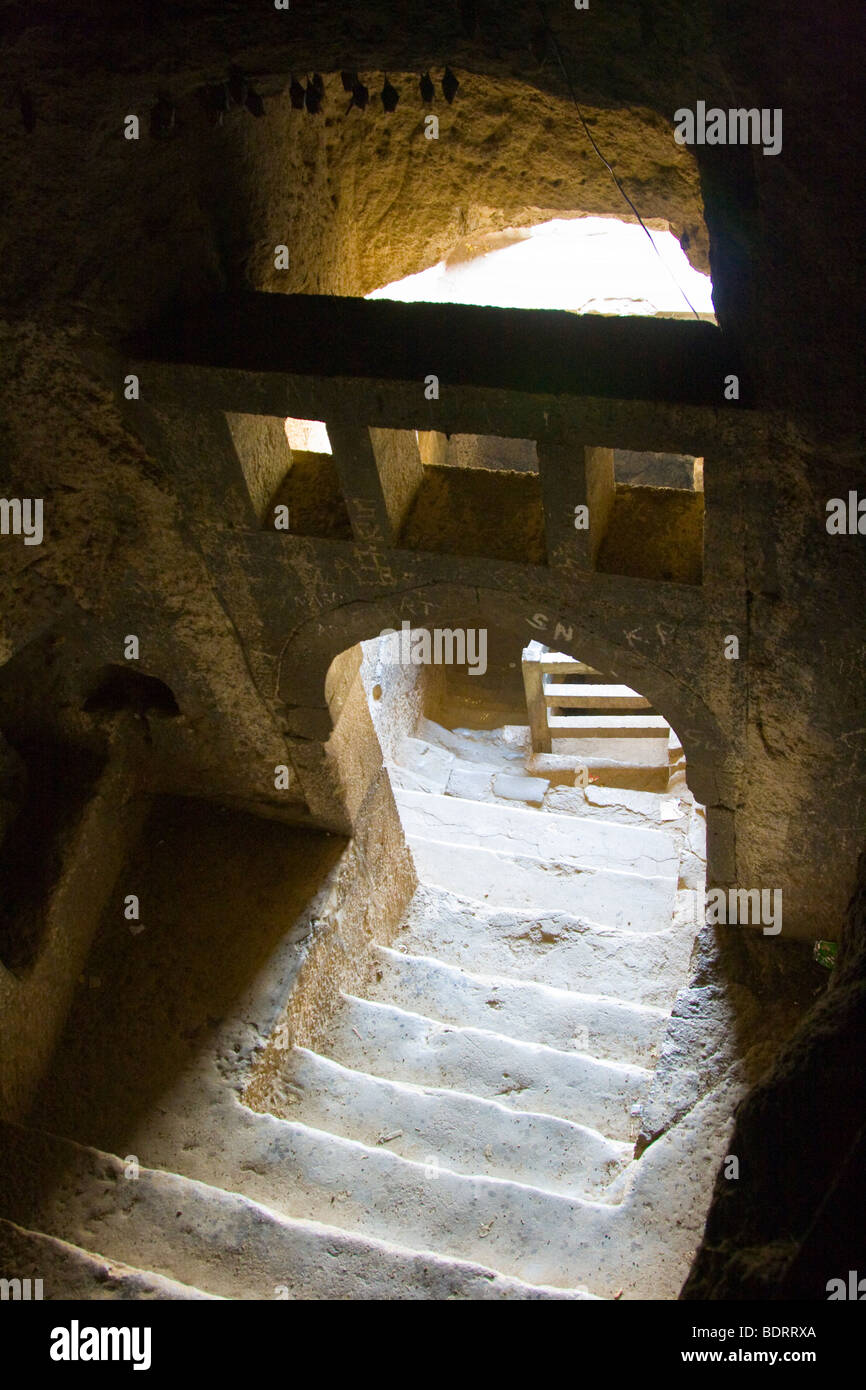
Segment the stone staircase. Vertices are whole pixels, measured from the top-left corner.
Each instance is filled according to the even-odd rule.
[[[682,803],[677,824],[659,825],[660,796],[616,792],[619,820],[601,820],[590,801],[585,815],[540,812],[495,796],[495,779],[505,764],[519,777],[518,759],[494,739],[450,734],[439,743],[408,738],[392,773],[397,804],[422,885],[395,944],[376,946],[369,979],[359,992],[346,995],[318,1050],[292,1049],[271,1107],[304,1129],[346,1146],[341,1217],[390,1242],[481,1263],[533,1286],[601,1297],[675,1297],[700,1233],[704,1208],[670,1210],[675,1190],[706,1194],[706,1134],[701,1125],[662,1139],[635,1162],[634,1142],[673,1000],[686,979],[695,932],[694,892],[679,886],[693,808]],[[485,802],[448,793],[480,769],[493,779]]]
[[[491,794],[486,804],[426,788],[442,747],[416,739],[407,744],[407,783],[394,791],[421,883],[395,941],[374,944],[353,993],[345,992],[316,1049],[287,1049],[265,1093],[249,1093],[250,1067],[231,1021],[216,1027],[212,1043],[131,1129],[80,1120],[72,1140],[47,1131],[61,1122],[35,1112],[34,1126],[0,1125],[0,1262],[20,1277],[47,1272],[46,1297],[96,1298],[487,1299],[675,1298],[698,1242],[728,1119],[703,1102],[635,1159],[634,1145],[672,1003],[686,980],[695,930],[694,891],[682,888],[683,862],[694,853],[695,809],[683,801],[678,820],[659,822],[659,796],[606,790],[600,806],[588,788],[582,812],[530,808]],[[522,775],[506,741],[464,739],[450,734],[452,762]]]
[[[679,741],[666,721],[640,693],[621,683],[611,683],[596,669],[566,654],[553,652],[534,640],[523,650],[521,663],[531,743],[537,767],[554,769],[558,766],[554,748],[579,754],[586,767],[611,785],[664,791],[670,765],[676,760]]]
[[[4,1194],[4,1207],[14,1202],[19,1220],[0,1222],[0,1248],[5,1268],[19,1277],[43,1277],[50,1298],[174,1298],[405,1299],[570,1297],[568,1291],[540,1290],[463,1261],[422,1254],[342,1229],[333,1222],[291,1218],[240,1193],[158,1169],[141,1167],[134,1181],[129,1180],[124,1162],[111,1154],[26,1128],[4,1123],[0,1128],[0,1152],[12,1185]],[[44,1173],[56,1174],[54,1185],[45,1191]]]

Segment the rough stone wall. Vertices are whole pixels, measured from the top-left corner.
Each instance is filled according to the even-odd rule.
[[[179,313],[227,286],[356,294],[437,260],[458,237],[567,212],[623,213],[622,200],[584,138],[533,5],[479,8],[476,26],[461,25],[460,6],[379,6],[231,7],[205,0],[144,25],[138,6],[3,6],[5,89],[0,125],[0,178],[7,193],[0,219],[0,477],[3,494],[47,498],[46,545],[2,545],[0,655],[7,738],[24,718],[57,739],[87,740],[81,707],[97,671],[117,660],[125,633],[142,634],[141,668],[172,688],[182,717],[153,725],[141,781],[147,789],[198,793],[333,825],[346,821],[317,741],[288,736],[277,693],[288,662],[315,670],[317,703],[332,656],[404,616],[420,624],[419,581],[446,623],[497,620],[525,642],[525,576],[503,568],[483,580],[454,561],[450,592],[439,571],[406,571],[391,603],[338,592],[321,578],[329,557],[325,544],[303,543],[292,562],[241,569],[237,518],[220,530],[209,512],[193,521],[182,481],[128,426],[117,401],[122,339],[167,309]],[[720,328],[745,355],[755,405],[768,415],[766,438],[728,474],[724,449],[706,448],[707,562],[715,575],[706,610],[681,591],[667,601],[666,649],[632,650],[624,635],[653,627],[653,597],[625,578],[600,604],[590,585],[560,610],[578,629],[577,655],[639,687],[681,732],[709,819],[711,861],[739,883],[782,881],[801,934],[836,935],[862,828],[864,772],[860,709],[864,671],[862,538],[827,536],[823,504],[863,483],[863,446],[855,431],[863,390],[857,276],[862,241],[851,171],[861,163],[864,125],[855,107],[860,20],[821,7],[636,1],[555,20],[587,121],[644,214],[669,218],[698,266],[708,252]],[[709,104],[784,108],[783,154],[719,147],[684,153],[670,139],[672,112],[701,98]],[[448,58],[462,79],[454,107],[438,103],[443,133],[415,162],[408,151],[423,138],[404,75]],[[391,75],[407,96],[389,128],[380,112],[336,114],[341,66]],[[237,109],[213,127],[199,98],[235,62],[248,72],[266,101],[263,120]],[[330,124],[289,109],[283,92],[292,69],[325,73]],[[856,1009],[834,988],[825,1006],[824,1042],[850,1057]],[[818,1102],[809,1080],[812,1052],[790,1053],[790,1094],[800,1091],[806,1128]],[[176,139],[149,139],[148,114],[162,89],[176,106]],[[558,581],[551,574],[531,597],[554,622]],[[291,763],[292,789],[279,806],[273,795],[273,766]],[[33,994],[50,1033],[65,994]],[[283,608],[266,622],[257,596],[285,584]],[[721,659],[725,632],[745,634],[739,665]],[[122,140],[127,113],[141,114],[143,139]],[[290,270],[273,272],[272,244],[290,246]],[[308,616],[324,610],[335,604],[326,632]],[[764,1153],[761,1181],[771,1182],[776,1157]],[[528,633],[567,648],[554,630]],[[781,1099],[765,1092],[768,1119]]]
[[[58,863],[40,901],[40,935],[38,946],[12,969],[0,960],[0,1113],[14,1119],[24,1115],[34,1090],[52,1056],[103,910],[131,845],[142,823],[147,803],[134,795],[139,775],[136,741],[117,738],[104,770],[79,817],[58,850]]]
[[[393,762],[400,742],[405,737],[413,735],[425,707],[427,689],[435,673],[434,669],[399,664],[389,659],[391,642],[387,639],[373,638],[362,644],[362,658],[359,681],[384,759]]]
[[[67,9],[52,25],[10,9],[9,77],[31,93],[37,125],[29,132],[11,107],[0,144],[4,183],[14,191],[4,219],[4,456],[12,483],[49,497],[49,545],[36,555],[6,547],[2,649],[12,653],[48,626],[78,625],[64,664],[113,661],[124,632],[146,629],[144,668],[169,683],[188,719],[159,732],[151,780],[168,790],[201,789],[245,804],[268,803],[267,771],[288,756],[271,685],[256,660],[264,639],[254,596],[238,592],[229,612],[213,585],[213,566],[190,531],[189,501],[123,424],[103,382],[123,365],[105,352],[161,311],[194,303],[226,285],[358,294],[437,259],[466,234],[565,213],[628,211],[580,127],[555,55],[531,8],[511,7],[465,33],[456,7],[394,16],[371,5],[337,14],[315,5],[303,16],[241,14],[205,3],[151,30],[119,12]],[[864,669],[852,625],[860,592],[853,540],[827,538],[820,523],[823,497],[841,493],[858,471],[849,425],[856,371],[851,300],[810,267],[843,264],[854,246],[839,167],[847,157],[830,135],[845,89],[826,74],[845,70],[845,22],[744,9],[723,19],[712,5],[635,5],[570,16],[556,31],[590,127],[646,217],[667,216],[697,264],[706,265],[706,222],[719,322],[745,350],[759,405],[777,412],[763,459],[749,459],[742,521],[731,510],[708,544],[739,552],[747,560],[725,614],[712,613],[705,633],[690,632],[688,683],[722,721],[731,705],[750,714],[730,727],[731,745],[748,749],[715,818],[732,826],[714,836],[738,881],[803,864],[799,931],[817,910],[829,935],[841,909],[838,893],[822,912],[809,864],[837,859],[842,896],[851,882],[863,745],[850,720]],[[696,97],[787,105],[783,155],[707,147],[690,152],[671,140],[672,111]],[[345,110],[337,69],[346,64],[389,74],[403,95],[395,117]],[[425,141],[413,75],[445,53],[460,74],[462,87],[452,108],[438,98],[440,141]],[[203,104],[209,88],[227,74],[227,56],[246,70],[266,102],[263,120],[234,109],[215,127]],[[325,117],[292,111],[285,90],[291,71],[315,67],[325,75]],[[336,825],[339,809],[307,787],[299,765],[288,802]],[[722,636],[745,620],[751,653],[737,673],[717,659]],[[162,89],[176,105],[176,138],[149,139],[148,114]],[[121,139],[123,117],[140,112],[145,130],[139,143]],[[290,247],[289,270],[274,270],[272,248],[280,241]],[[621,633],[635,625],[625,605]],[[297,611],[311,598],[303,582]]]
[[[266,1107],[269,1089],[282,1064],[285,1045],[316,1047],[339,1001],[339,990],[351,990],[370,968],[370,943],[390,944],[416,888],[418,879],[405,840],[384,760],[390,751],[388,739],[395,735],[394,724],[405,720],[405,733],[414,728],[413,707],[420,698],[400,667],[391,682],[377,662],[374,642],[368,642],[364,651],[358,645],[339,655],[329,673],[329,695],[335,727],[327,751],[349,813],[353,835],[340,863],[320,918],[312,924],[310,944],[277,1027],[277,1041],[272,1035],[247,1086],[247,1104]],[[388,730],[388,738],[380,743],[379,728]],[[377,701],[372,694],[374,684],[382,693]]]
[[[837,966],[798,1030],[781,1050],[771,1069],[740,1105],[728,1151],[741,1162],[736,1182],[719,1172],[704,1238],[681,1296],[686,1299],[826,1299],[828,1280],[848,1277],[848,1271],[862,1266],[862,1130],[866,1104],[866,1080],[862,1063],[862,1042],[866,1028],[866,856],[862,857],[860,882],[850,904]],[[774,1000],[778,1009],[778,981]]]

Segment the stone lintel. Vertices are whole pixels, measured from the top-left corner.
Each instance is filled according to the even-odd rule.
[[[747,403],[743,372],[734,348],[717,326],[703,322],[624,316],[577,315],[561,311],[412,303],[345,297],[248,292],[219,297],[197,315],[172,316],[136,342],[141,357],[258,373],[313,375],[414,382],[423,400],[425,383],[435,375],[440,395],[457,386],[496,388],[539,395],[570,395],[722,407],[725,375],[734,372],[741,377],[741,402]]]
[[[566,394],[557,397],[532,394],[526,391],[449,385],[436,400],[427,400],[416,382],[374,378],[258,373],[178,362],[170,363],[134,358],[123,368],[140,376],[143,401],[163,401],[246,414],[258,414],[368,425],[384,429],[497,436],[519,439],[539,439],[554,416],[570,442],[583,445],[707,456],[710,440],[717,455],[757,446],[763,438],[768,424],[763,413],[650,401],[603,398]]]

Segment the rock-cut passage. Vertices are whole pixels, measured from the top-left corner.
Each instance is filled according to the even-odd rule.
[[[334,902],[335,885],[357,882],[344,842],[188,801],[159,806],[128,875],[149,885],[147,927],[134,935],[108,911],[51,1067],[26,1126],[0,1125],[0,1242],[21,1271],[50,1269],[51,1298],[502,1299],[675,1298],[689,1269],[729,1127],[731,1092],[696,1094],[635,1158],[635,1139],[646,1125],[673,1003],[686,982],[695,937],[703,816],[690,797],[599,785],[551,787],[537,808],[516,800],[532,750],[499,731],[464,735],[424,720],[388,760],[391,788],[419,881],[393,931],[377,937],[380,906],[372,900],[363,939],[352,937]],[[316,1029],[285,1031],[299,997],[316,998],[319,984],[327,991]],[[332,969],[342,959],[351,968],[335,991]]]
[[[714,1153],[724,1142],[702,1116],[633,1158],[641,1114],[675,995],[686,980],[695,934],[696,892],[679,888],[681,860],[702,844],[702,814],[689,799],[601,788],[577,789],[553,801],[567,810],[537,809],[493,795],[473,800],[447,793],[442,764],[451,772],[446,785],[466,787],[468,774],[515,772],[512,752],[494,735],[459,736],[426,722],[426,739],[405,739],[391,774],[400,815],[421,883],[393,944],[373,946],[368,976],[343,997],[320,1047],[291,1049],[267,1096],[267,1107],[287,1123],[308,1198],[306,1214],[400,1249],[486,1267],[549,1296],[675,1298],[700,1235]]]

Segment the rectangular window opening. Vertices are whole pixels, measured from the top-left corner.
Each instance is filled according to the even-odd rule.
[[[263,526],[282,534],[351,541],[352,531],[348,512],[333,457],[325,422],[288,418],[283,423],[283,433],[288,446],[286,466],[271,493],[263,518]]]
[[[420,480],[402,526],[399,543],[404,548],[541,565],[546,563],[544,520],[535,440],[489,436],[446,434],[436,431],[417,431],[417,441],[421,467]]]
[[[672,453],[612,449],[612,472],[608,469],[603,525],[595,553],[595,570],[655,581],[689,584],[702,584],[704,519],[703,457]]]

